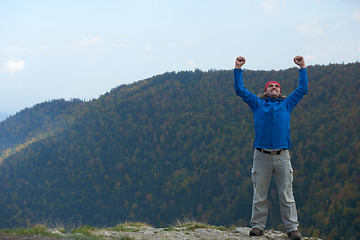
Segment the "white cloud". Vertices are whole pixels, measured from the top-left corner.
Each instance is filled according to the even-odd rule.
[[[277,4],[278,5],[276,1],[274,0],[265,0],[267,1],[263,1],[261,5],[261,8],[267,12],[269,13],[273,13],[276,8]]]
[[[84,48],[98,44],[103,42],[103,38],[101,37],[94,37],[90,38],[84,38],[81,40],[75,43],[67,45],[67,46],[65,47],[74,49],[76,50]]]
[[[352,15],[353,20],[360,21],[360,11],[354,11]]]
[[[190,69],[195,69],[197,66],[196,62],[192,59],[188,59],[187,62],[187,67]]]
[[[323,35],[324,31],[323,30],[319,25],[318,20],[313,20],[312,22],[308,23],[306,23],[298,25],[297,30],[300,34],[305,35],[314,35],[319,36]]]
[[[34,49],[31,51],[34,53],[42,53],[46,51],[47,49],[48,51],[48,46],[44,46],[40,45],[38,46]]]
[[[18,71],[22,71],[25,67],[26,65],[24,60],[15,61],[11,60],[10,60],[5,63],[5,67],[3,69],[4,72],[7,72],[12,74],[18,72]]]
[[[357,51],[360,52],[360,41],[358,44]]]
[[[304,56],[305,62],[312,63],[312,62],[316,62],[317,58],[315,56],[311,55],[307,54],[309,55],[306,55]]]

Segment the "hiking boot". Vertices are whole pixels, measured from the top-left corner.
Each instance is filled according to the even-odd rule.
[[[294,230],[296,231],[292,231],[288,233],[287,232],[288,238],[289,236],[291,240],[301,240],[301,235],[298,230]]]
[[[259,236],[264,234],[263,230],[262,230],[258,228],[253,228],[249,233],[250,236]]]

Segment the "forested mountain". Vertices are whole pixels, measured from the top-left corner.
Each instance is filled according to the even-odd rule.
[[[89,102],[57,100],[33,106],[0,123],[0,149],[2,162],[0,166],[0,228],[22,226],[49,216],[59,222],[71,221],[96,226],[107,226],[126,221],[144,221],[156,226],[168,225],[178,218],[189,217],[214,225],[230,225],[247,226],[251,215],[252,187],[250,175],[252,161],[254,136],[252,113],[248,106],[235,94],[233,86],[233,74],[231,70],[202,72],[197,70],[193,72],[170,72],[128,85],[122,85]],[[293,112],[291,121],[292,163],[295,171],[294,190],[302,233],[307,236],[319,236],[325,239],[360,239],[360,142],[359,137],[360,63],[308,67],[309,91]],[[254,93],[262,92],[267,81],[272,80],[280,81],[283,93],[288,95],[297,87],[298,69],[293,68],[279,71],[244,71],[245,86]],[[268,222],[269,228],[283,229],[280,218],[276,189],[273,182],[269,194],[270,212]]]
[[[63,99],[59,99],[35,105],[32,109],[27,108],[18,113],[6,121],[0,123],[0,163],[4,158],[36,141],[40,140],[56,132],[64,130],[69,123],[66,117],[72,112],[74,107],[83,102],[77,99],[73,99],[70,101],[66,101]]]

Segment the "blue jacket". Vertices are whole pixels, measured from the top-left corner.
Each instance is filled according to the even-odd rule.
[[[255,134],[254,147],[266,149],[290,149],[291,145],[290,140],[290,113],[298,103],[302,100],[303,96],[307,93],[308,87],[307,73],[306,69],[299,69],[299,83],[297,89],[284,99],[278,98],[277,99],[271,98],[267,98],[263,99],[258,97],[245,88],[243,82],[242,69],[234,69],[234,85],[236,94],[242,98],[249,106],[253,112]]]

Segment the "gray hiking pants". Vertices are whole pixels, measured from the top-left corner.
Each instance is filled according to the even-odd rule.
[[[268,212],[268,208],[267,197],[272,175],[274,175],[278,192],[280,204],[281,218],[287,232],[297,230],[298,222],[297,212],[292,188],[293,176],[293,170],[291,164],[289,150],[284,150],[280,155],[271,155],[255,150],[254,155],[252,173],[253,191],[253,200],[251,224],[253,228],[265,229]]]

